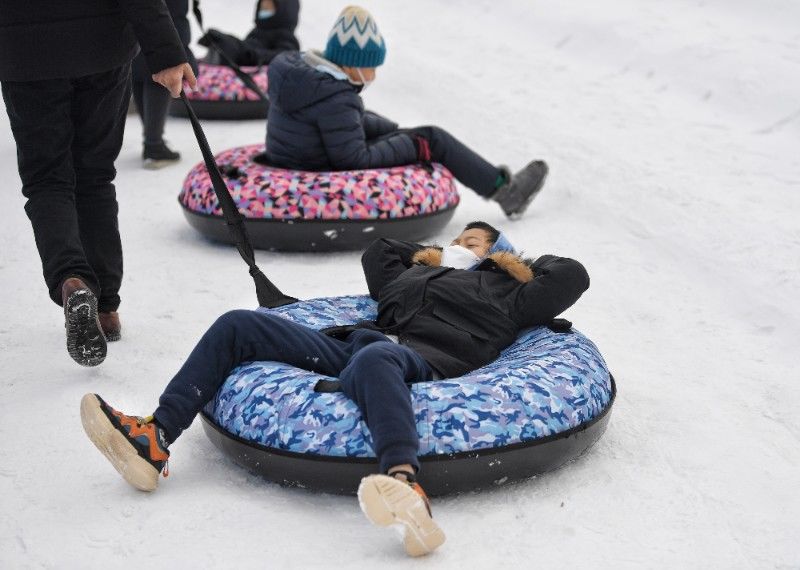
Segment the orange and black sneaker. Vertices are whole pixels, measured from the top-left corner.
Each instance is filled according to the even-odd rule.
[[[398,526],[402,529],[404,546],[408,555],[416,557],[428,554],[443,544],[446,538],[444,533],[433,519],[428,498],[420,485],[416,482],[413,474],[404,472],[396,472],[391,475],[371,475],[362,479],[358,489],[358,498],[361,509],[372,523],[379,526]],[[403,475],[405,479],[399,478],[395,475]]]
[[[159,474],[168,475],[168,444],[163,431],[152,419],[126,415],[109,406],[101,397],[95,394],[86,394],[81,400],[81,420],[86,433],[94,444],[106,457],[120,474],[133,486],[143,491],[152,491],[157,488]]]

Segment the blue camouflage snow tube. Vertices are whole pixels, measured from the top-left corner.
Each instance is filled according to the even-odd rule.
[[[603,434],[616,393],[615,383],[597,347],[579,331],[555,332],[544,326],[526,330],[493,362],[462,377],[414,384],[410,391],[420,442],[421,482],[430,495],[459,492],[522,479],[556,467],[581,454]],[[211,440],[240,463],[273,481],[340,493],[353,493],[361,476],[375,471],[376,465],[369,432],[356,405],[342,393],[318,393],[313,390],[322,375],[275,362],[252,362],[235,367],[204,413],[204,426]],[[375,319],[377,304],[367,296],[345,296],[304,301],[273,309],[259,309],[317,329]]]

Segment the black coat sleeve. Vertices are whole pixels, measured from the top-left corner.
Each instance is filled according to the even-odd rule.
[[[358,170],[389,167],[414,163],[417,159],[414,143],[409,136],[402,134],[390,135],[374,141],[367,141],[362,118],[363,111],[357,95],[353,92],[351,97],[342,98],[341,104],[329,106],[326,113],[321,114],[318,120],[318,126],[328,160],[332,167],[337,170]]]
[[[548,255],[537,258],[533,265],[534,279],[518,288],[515,293],[513,315],[521,327],[526,327],[546,324],[576,302],[589,286],[589,276],[582,264],[572,259]]]
[[[164,0],[118,0],[118,4],[123,15],[132,26],[150,70],[155,73],[188,61],[182,44]]]
[[[362,256],[362,265],[370,294],[373,299],[378,300],[379,292],[384,286],[398,277],[413,265],[412,257],[415,252],[424,247],[414,243],[383,238],[372,242]]]
[[[164,0],[170,14],[179,37],[185,49],[191,41],[191,28],[188,18],[189,0]]]
[[[367,140],[374,139],[389,134],[398,130],[398,124],[385,117],[371,111],[365,111],[363,118],[363,127],[365,134]]]

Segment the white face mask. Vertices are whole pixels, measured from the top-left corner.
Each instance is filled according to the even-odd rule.
[[[457,269],[467,269],[471,268],[480,262],[480,258],[470,250],[459,245],[450,245],[443,249],[441,261],[441,266],[446,267],[451,267]]]
[[[367,81],[362,73],[360,68],[356,68],[356,71],[360,79],[360,83],[351,79],[347,80],[352,84],[361,87],[361,93],[365,90],[373,83],[374,79]]]

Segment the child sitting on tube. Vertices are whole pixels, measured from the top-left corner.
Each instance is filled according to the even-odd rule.
[[[419,440],[408,384],[462,376],[493,361],[528,327],[547,324],[573,304],[589,286],[589,277],[580,262],[547,254],[532,262],[522,259],[502,233],[485,222],[472,222],[445,249],[390,239],[375,240],[361,257],[370,296],[378,302],[377,320],[320,331],[272,314],[240,309],[224,314],[207,330],[174,378],[167,385],[152,416],[144,418],[119,413],[95,393],[83,396],[80,415],[87,435],[129,483],[142,491],[155,491],[170,454],[169,447],[213,398],[233,368],[246,361],[275,361],[331,377],[316,384],[316,392],[341,391],[356,404],[370,432],[380,473],[363,478],[358,489],[360,505],[370,521],[381,526],[400,524],[404,530],[404,545],[409,556],[428,554],[444,542],[446,536],[433,519],[427,497],[417,481]]]
[[[457,180],[486,199],[497,202],[509,218],[514,219],[522,215],[543,185],[548,169],[544,161],[535,160],[513,176],[506,167],[492,165],[446,131],[436,126],[400,129],[396,123],[372,112],[366,112],[359,94],[374,82],[377,68],[383,64],[386,56],[386,44],[372,16],[363,8],[351,6],[344,9],[333,26],[324,52],[284,52],[273,59],[268,70],[270,108],[268,116],[265,162],[276,167],[303,170],[357,170],[383,168],[422,162],[439,162],[452,172]]]

